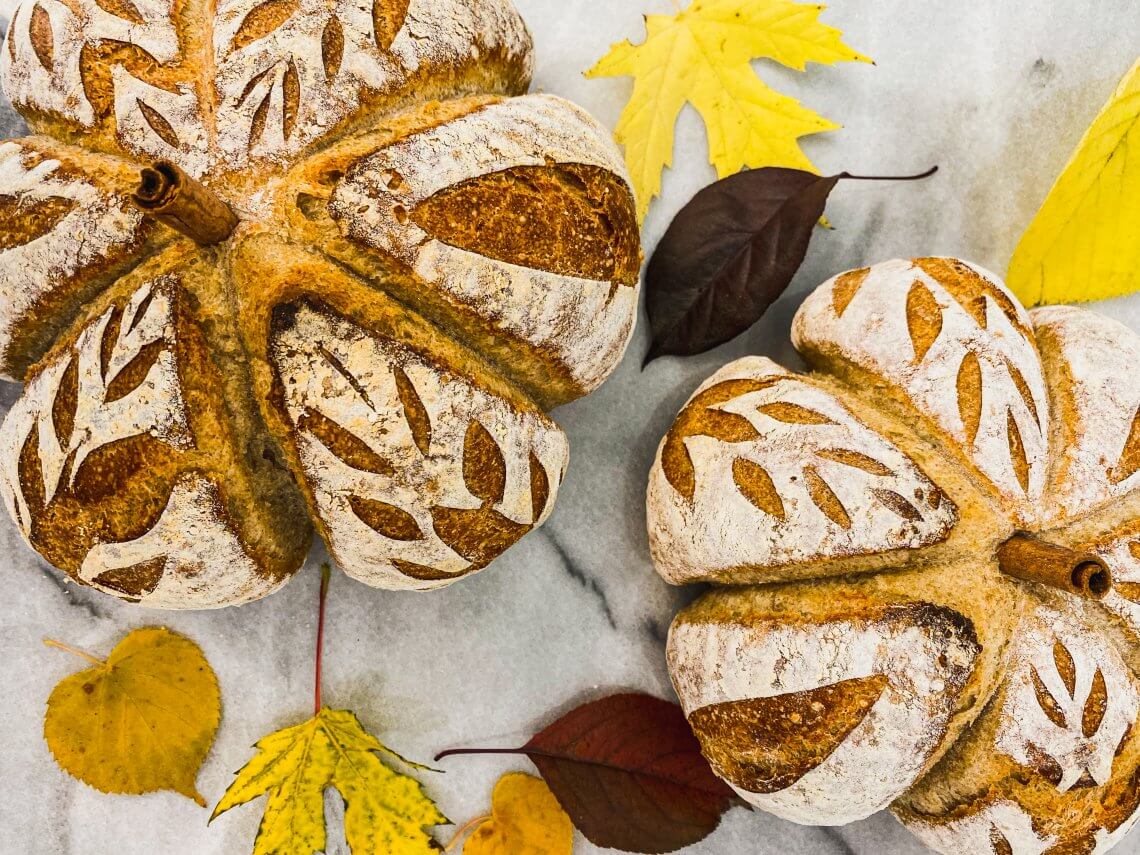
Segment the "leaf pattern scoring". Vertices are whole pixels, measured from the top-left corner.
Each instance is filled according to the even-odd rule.
[[[462,377],[437,368],[407,346],[368,333],[324,307],[304,301],[284,312],[270,347],[270,357],[287,392],[285,405],[296,432],[297,452],[331,549],[347,572],[382,587],[432,587],[483,568],[543,520],[549,510],[565,463],[566,439],[547,418],[536,412],[521,412]]]

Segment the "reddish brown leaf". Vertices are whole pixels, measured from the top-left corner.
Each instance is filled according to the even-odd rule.
[[[694,844],[715,830],[723,813],[737,801],[733,791],[712,772],[679,706],[644,694],[618,694],[579,706],[543,730],[520,749],[465,749],[443,752],[436,759],[456,754],[485,753],[523,753],[530,757],[577,828],[596,846],[640,853],[666,853]]]

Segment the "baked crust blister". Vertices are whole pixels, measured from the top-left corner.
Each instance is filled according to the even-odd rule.
[[[577,107],[552,96],[524,96],[533,64],[530,34],[507,0],[379,0],[370,7],[244,0],[209,7],[158,0],[121,4],[35,0],[17,9],[0,70],[8,95],[39,136],[0,144],[0,259],[0,372],[28,384],[0,432],[0,479],[7,507],[31,546],[74,579],[155,607],[198,608],[245,602],[274,590],[301,566],[314,524],[345,571],[379,588],[435,588],[483,568],[550,515],[567,462],[567,441],[544,411],[596,388],[622,357],[636,314],[640,249],[632,193],[617,146],[604,129]],[[199,247],[176,220],[147,217],[130,203],[140,171],[153,157],[170,161],[198,190],[225,201],[239,222],[223,242]]]
[[[836,825],[889,806],[927,844],[950,855],[1106,851],[1132,827],[1140,807],[1140,736],[1133,725],[1140,710],[1140,490],[1140,387],[1126,378],[1140,351],[1140,336],[1085,309],[1058,307],[1025,312],[993,274],[952,258],[889,262],[834,277],[808,297],[793,323],[794,344],[818,373],[800,378],[763,359],[745,359],[724,368],[698,390],[659,449],[648,491],[649,536],[659,570],[669,581],[770,582],[763,587],[713,591],[678,615],[670,634],[668,660],[681,703],[715,769],[748,801],[797,822]],[[1056,544],[1097,557],[1111,570],[1114,586],[1100,601],[1076,597],[1001,573],[997,547],[1027,529]],[[864,501],[869,481],[903,472],[938,491],[957,513],[902,548],[882,532],[898,522],[898,503]],[[862,463],[855,479],[821,467],[819,433],[844,424],[820,403],[823,390],[864,426],[825,465]],[[761,465],[768,477],[743,484],[739,459]],[[845,555],[827,535],[837,523],[849,546]],[[914,503],[916,525],[930,525],[930,507]],[[807,460],[829,489],[824,492],[802,473]],[[818,396],[809,419],[799,388]]]

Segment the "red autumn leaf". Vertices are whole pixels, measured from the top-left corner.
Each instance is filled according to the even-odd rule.
[[[723,813],[737,801],[734,792],[712,772],[679,706],[644,694],[618,694],[582,705],[548,726],[519,749],[464,749],[442,752],[436,759],[456,754],[485,753],[528,754],[577,828],[596,846],[642,853],[668,853],[697,842],[715,830]]]

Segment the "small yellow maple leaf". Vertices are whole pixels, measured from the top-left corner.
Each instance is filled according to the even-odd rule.
[[[1024,305],[1106,299],[1140,290],[1140,85],[1140,59],[1126,75],[1085,134],[1020,241],[1010,261],[1007,283]]]
[[[324,789],[335,786],[345,801],[345,835],[353,855],[429,855],[436,852],[426,828],[447,822],[417,781],[390,768],[376,754],[383,751],[405,762],[366,731],[351,711],[322,708],[313,718],[302,724],[280,730],[258,741],[254,758],[240,771],[212,814],[211,821],[230,809],[264,795],[269,796],[254,847],[254,855],[311,855],[326,848],[323,797]]]
[[[779,166],[818,172],[800,148],[798,137],[840,127],[774,90],[758,78],[750,61],[764,57],[803,72],[807,62],[872,61],[843,43],[840,31],[818,22],[825,5],[795,3],[790,0],[696,0],[674,16],[652,15],[646,17],[647,38],[642,45],[621,41],[588,73],[587,77],[634,76],[634,91],[615,132],[623,144],[642,219],[660,189],[662,168],[672,165],[674,130],[678,114],[686,102],[692,103],[705,121],[711,161],[722,178],[749,167]]]
[[[149,627],[130,632],[103,661],[53,640],[46,643],[77,654],[91,661],[94,666],[62,680],[49,696],[43,733],[56,762],[71,775],[105,793],[139,794],[171,789],[206,807],[195,786],[196,775],[212,744],[220,720],[221,704],[217,679],[199,647],[190,640],[165,628]]]
[[[451,851],[469,828],[476,827],[463,848],[464,855],[571,855],[573,843],[573,827],[570,819],[543,780],[524,773],[509,773],[500,778],[492,793],[492,815],[478,818],[460,830],[445,851]]]

